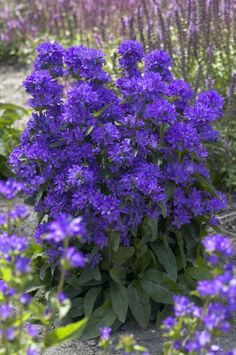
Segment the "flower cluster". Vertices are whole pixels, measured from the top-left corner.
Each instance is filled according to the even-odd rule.
[[[154,51],[145,55],[140,43],[128,40],[121,44],[118,50],[122,75],[115,83],[105,71],[105,59],[102,51],[79,46],[65,49],[57,43],[45,43],[39,47],[33,73],[27,77],[24,84],[31,97],[29,102],[34,111],[21,140],[21,145],[15,149],[10,158],[13,169],[24,184],[25,192],[36,198],[36,211],[44,212],[54,218],[62,213],[83,216],[87,229],[86,242],[98,246],[101,250],[108,244],[110,231],[119,232],[123,246],[132,244],[131,228],[141,225],[144,217],[157,218],[167,218],[170,227],[180,229],[183,225],[191,223],[192,219],[204,216],[206,221],[210,221],[210,216],[223,207],[225,203],[223,196],[212,193],[212,189],[208,189],[209,181],[209,174],[205,166],[207,154],[205,143],[217,137],[210,124],[222,115],[223,98],[214,91],[202,92],[194,102],[192,89],[183,80],[175,80],[170,72],[171,60],[165,51]],[[173,186],[173,195],[168,194],[169,185]],[[145,63],[143,71],[139,68],[141,62]]]
[[[28,355],[36,355],[40,353],[35,344],[37,341],[39,333],[39,328],[33,324],[27,323],[28,319],[27,314],[32,304],[32,297],[25,290],[22,286],[31,274],[30,258],[27,256],[28,244],[26,237],[12,234],[12,227],[18,222],[23,220],[27,215],[27,208],[23,205],[19,205],[15,204],[14,199],[22,188],[21,184],[10,178],[6,182],[0,181],[0,193],[5,200],[7,211],[0,216],[0,267],[1,265],[0,275],[0,348],[7,353],[11,353],[12,348],[23,352]],[[22,342],[22,338],[19,334],[24,334],[24,342]],[[23,316],[26,320],[22,323]]]
[[[80,217],[74,218],[68,215],[64,214],[59,214],[55,220],[49,223],[41,224],[36,228],[35,234],[36,238],[39,234],[39,238],[40,243],[44,242],[44,246],[47,246],[47,250],[46,254],[50,257],[50,260],[54,262],[57,261],[62,264],[62,269],[67,269],[81,267],[81,268],[85,267],[87,260],[83,253],[79,249],[78,245],[75,247],[70,245],[72,241],[83,242],[85,238],[85,227]]]
[[[211,271],[211,278],[197,282],[197,292],[193,293],[201,298],[202,302],[202,306],[198,306],[188,298],[184,296],[175,296],[174,301],[174,316],[170,316],[164,321],[165,335],[170,339],[166,344],[166,353],[171,350],[171,353],[176,354],[182,353],[187,354],[218,354],[221,350],[217,340],[221,334],[230,331],[232,318],[236,310],[235,300],[236,298],[236,278],[234,273],[232,264],[225,261],[227,257],[235,255],[236,251],[228,238],[221,235],[216,235],[212,236],[208,236],[203,242],[206,252],[207,259],[209,263],[209,268]],[[235,354],[230,352],[229,354]]]
[[[80,251],[74,247],[69,247],[69,239],[86,234],[80,217],[74,218],[64,215],[59,215],[57,220],[47,225],[47,232],[49,233],[44,235],[46,241],[51,247],[51,251],[58,249],[59,259],[61,266],[61,271],[59,280],[58,291],[55,297],[50,297],[48,304],[44,306],[31,296],[30,290],[35,288],[35,280],[39,276],[35,272],[32,260],[29,256],[32,255],[27,238],[23,236],[16,235],[16,227],[18,222],[22,222],[26,216],[26,209],[24,205],[15,205],[15,198],[17,193],[21,191],[22,185],[10,178],[7,182],[0,181],[0,194],[5,198],[6,213],[1,214],[1,221],[5,222],[0,224],[0,353],[5,354],[14,354],[39,355],[44,348],[48,345],[48,340],[39,335],[39,324],[47,325],[51,325],[52,320],[59,314],[60,320],[66,315],[70,308],[70,302],[63,291],[66,273],[66,270],[79,267],[84,267],[86,263],[86,259]],[[39,246],[31,245],[32,251],[36,246],[36,254],[40,255],[41,250]],[[57,338],[50,335],[50,339],[56,344]],[[85,326],[82,321],[81,326]]]

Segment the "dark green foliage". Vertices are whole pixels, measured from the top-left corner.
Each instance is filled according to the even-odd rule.
[[[0,179],[6,178],[12,175],[11,169],[8,164],[8,159],[9,155],[14,147],[19,143],[19,139],[21,131],[21,129],[16,127],[16,122],[20,120],[24,116],[28,113],[25,109],[17,105],[5,103],[0,103]]]
[[[188,293],[194,289],[195,283],[207,272],[202,255],[202,250],[198,243],[205,234],[204,222],[194,221],[192,227],[184,227],[178,231],[168,225],[165,220],[158,220],[145,218],[142,227],[133,231],[134,243],[132,247],[117,246],[119,238],[116,234],[110,240],[110,245],[103,249],[103,254],[107,256],[100,269],[87,267],[80,272],[74,271],[67,275],[65,292],[71,299],[71,309],[64,322],[68,323],[77,321],[85,316],[89,318],[87,326],[83,334],[84,340],[99,336],[99,327],[110,326],[115,330],[130,317],[134,318],[141,327],[146,328],[151,320],[155,320],[158,327],[165,316],[169,314],[171,310],[172,298],[174,294]],[[34,262],[44,282],[43,288],[53,293],[53,285],[57,286],[58,273],[54,266],[48,264],[45,268],[45,256],[38,255],[36,250]]]

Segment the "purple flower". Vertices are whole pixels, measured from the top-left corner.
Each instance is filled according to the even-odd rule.
[[[54,243],[59,243],[63,241],[65,239],[71,237],[80,237],[84,235],[85,231],[84,226],[82,222],[82,218],[80,217],[74,218],[74,220],[71,216],[64,214],[60,214],[56,219],[56,220],[50,223],[47,227],[47,231],[45,238],[46,240],[56,242]]]
[[[18,182],[11,178],[9,178],[6,182],[2,181],[0,181],[0,194],[2,195],[7,199],[13,199],[22,189],[22,184]]]
[[[25,354],[30,355],[38,355],[40,354],[40,350],[35,347],[31,345],[31,347],[30,345],[27,349],[27,353]]]
[[[102,340],[107,341],[110,339],[112,329],[109,327],[102,327],[104,328],[100,328],[100,336]]]
[[[172,64],[172,61],[170,57],[167,52],[160,50],[154,50],[146,55],[144,60],[145,64],[145,71],[148,72],[156,72],[160,74],[163,79],[167,81],[171,81],[172,79],[172,75],[170,71],[170,68]]]
[[[58,296],[59,303],[62,304],[63,304],[64,301],[69,299],[68,298],[68,297],[64,292],[60,292]]]
[[[10,214],[10,218],[13,220],[17,220],[26,218],[29,212],[29,208],[28,210],[27,206],[23,205],[17,205],[15,208],[11,209]]]
[[[142,61],[144,54],[143,48],[141,44],[140,43],[133,40],[126,40],[119,46],[118,51],[121,57],[119,61],[121,67],[126,69],[129,73],[136,74],[138,73],[137,67],[137,63]]]
[[[229,257],[235,255],[235,251],[236,252],[231,240],[227,237],[219,234],[215,235],[206,237],[203,241],[203,244],[206,250],[209,254],[218,254],[221,256],[225,257]]]
[[[175,304],[174,309],[176,317],[177,316],[182,316],[189,313],[189,310],[192,305],[189,300],[189,299],[183,296],[175,296],[174,299]]]
[[[174,324],[175,326],[176,320],[175,321],[174,317],[170,316],[166,318],[165,319],[163,322],[163,323],[165,326],[166,327],[170,329],[173,328]]]
[[[50,43],[49,41],[39,45],[39,46],[37,50],[38,54],[38,55],[34,62],[34,67],[36,70],[40,70],[47,69],[51,72],[52,76],[63,76],[63,66],[64,52],[65,52],[64,48],[57,43],[58,42]]]
[[[25,79],[24,84],[27,92],[33,97],[29,101],[29,106],[38,110],[46,108],[49,105],[55,105],[60,103],[62,94],[62,86],[57,83],[56,80],[51,77],[50,73],[46,70],[40,70],[34,72]]]
[[[69,247],[65,252],[64,257],[65,255],[65,259],[69,262],[71,266],[75,268],[80,267],[82,268],[85,267],[86,263],[86,259],[83,254],[74,247]]]
[[[2,253],[5,258],[9,258],[11,255],[16,254],[23,253],[21,252],[25,251],[28,246],[28,243],[25,237],[18,236],[14,235],[9,235],[5,233],[0,235],[0,253]]]
[[[29,272],[31,270],[30,266],[31,260],[29,258],[21,256],[17,256],[15,264],[15,266],[18,272],[22,273]]]
[[[39,329],[36,325],[32,324],[28,324],[27,327],[27,331],[29,335],[33,338],[37,337],[39,334]]]
[[[5,321],[11,317],[13,316],[13,308],[10,304],[6,303],[2,304],[0,304],[0,318],[4,321]]]
[[[24,305],[28,306],[30,304],[32,297],[31,295],[30,297],[30,295],[26,293],[22,293],[19,298],[20,303],[22,303]]]

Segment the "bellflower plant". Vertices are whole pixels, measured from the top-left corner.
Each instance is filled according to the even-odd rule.
[[[197,284],[196,291],[192,292],[193,296],[197,297],[200,302],[195,302],[184,296],[179,295],[174,297],[174,315],[165,319],[164,323],[165,335],[168,339],[164,345],[164,354],[216,354],[221,353],[231,355],[235,354],[235,351],[230,352],[223,352],[219,344],[219,338],[222,334],[230,331],[231,327],[231,323],[236,310],[235,299],[236,301],[236,280],[233,263],[227,262],[228,258],[234,256],[236,251],[231,242],[227,237],[217,234],[218,235],[208,236],[202,241],[205,248],[208,265],[208,278],[200,281]]]
[[[141,44],[127,39],[118,49],[120,67],[118,80],[113,80],[106,71],[106,63],[103,51],[79,46],[65,49],[57,43],[46,43],[39,46],[33,72],[26,78],[24,85],[30,97],[29,104],[34,111],[22,136],[20,145],[11,154],[10,161],[15,172],[23,184],[25,193],[29,194],[43,222],[37,229],[37,237],[52,260],[56,260],[63,248],[64,228],[53,238],[42,238],[47,222],[65,215],[82,216],[87,234],[79,241],[73,238],[72,228],[68,261],[80,267],[83,263],[83,257],[73,256],[77,247],[81,250],[90,264],[83,270],[78,269],[71,278],[65,278],[73,296],[80,285],[80,302],[85,303],[82,310],[75,317],[92,314],[86,332],[87,337],[99,336],[99,328],[94,329],[95,318],[110,313],[109,321],[105,320],[98,326],[112,326],[117,318],[123,324],[129,309],[140,325],[146,327],[151,316],[151,310],[156,307],[157,313],[161,312],[163,305],[171,303],[173,291],[181,291],[187,269],[201,259],[201,238],[205,233],[206,227],[217,222],[211,217],[225,206],[225,198],[212,187],[205,163],[207,156],[206,143],[217,138],[217,134],[210,125],[222,115],[223,99],[218,93],[212,90],[200,93],[194,101],[191,86],[181,80],[175,80],[171,72],[171,59],[166,52],[155,50],[145,55]]]
[[[47,306],[42,305],[37,299],[33,297],[36,290],[40,289],[41,286],[39,277],[34,269],[32,260],[36,260],[42,249],[36,245],[29,246],[29,242],[26,237],[15,234],[16,228],[27,216],[28,212],[26,206],[16,204],[15,198],[22,189],[22,185],[11,178],[4,182],[0,180],[0,196],[7,208],[6,212],[1,214],[0,219],[0,353],[6,355],[15,354],[26,355],[40,355],[42,350],[74,335],[80,335],[86,324],[86,319],[65,327],[58,327],[49,333],[46,328],[51,325],[55,318],[63,318],[69,310],[70,302],[63,293],[65,269],[63,259],[61,259],[61,275],[58,289],[55,297],[50,297],[49,301]],[[77,251],[73,251],[73,256],[69,261],[69,266],[84,267],[83,255]],[[74,222],[70,219],[70,224],[64,220],[63,229],[65,239],[69,237],[69,231],[74,223],[74,231],[79,232],[78,218]],[[62,232],[60,228],[55,229],[55,223],[51,226],[56,236]],[[42,336],[42,326],[44,326],[44,336]],[[80,263],[78,266],[78,254]]]

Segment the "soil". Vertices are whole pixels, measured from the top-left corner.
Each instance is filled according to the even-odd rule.
[[[0,102],[7,102],[22,105],[26,105],[27,97],[22,86],[22,82],[26,76],[30,71],[30,67],[15,65],[0,65]],[[161,347],[161,332],[155,328],[155,325],[151,325],[144,331],[131,321],[127,324],[122,326],[118,331],[116,337],[123,334],[133,334],[138,343],[147,347],[151,355],[158,355],[162,354]],[[92,340],[85,342],[75,339],[55,348],[51,348],[46,351],[46,355],[103,355],[102,351],[97,347],[97,340]],[[231,236],[236,246],[236,201],[234,197],[230,199],[229,208],[219,216],[225,232],[225,234]],[[234,321],[231,332],[223,336],[220,342],[222,347],[222,351],[228,351],[236,349],[236,321]],[[33,230],[37,223],[36,216],[32,209],[30,209],[29,217],[21,228],[19,232],[27,236],[32,241]],[[0,213],[6,209],[4,202],[0,200]],[[109,354],[109,355],[118,354],[122,354],[113,348]],[[22,202],[22,198],[18,200]]]
[[[25,79],[28,73],[30,73],[30,66],[14,65],[6,65],[0,64],[0,103],[11,103],[16,104],[21,106],[25,106],[27,101],[27,96],[24,89],[22,85],[23,80]]]

